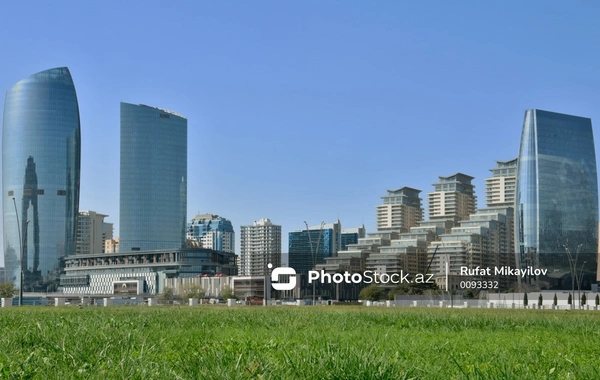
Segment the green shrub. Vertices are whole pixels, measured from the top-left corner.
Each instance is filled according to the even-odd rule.
[[[17,289],[16,288],[12,282],[2,282],[4,283],[0,283],[0,298],[12,298],[15,294]]]

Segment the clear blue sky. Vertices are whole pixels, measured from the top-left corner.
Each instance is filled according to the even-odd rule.
[[[3,2],[0,8],[0,91],[3,95],[17,81],[36,72],[58,66],[68,66],[74,78],[80,106],[82,137],[81,208],[108,214],[118,236],[119,194],[119,102],[141,103],[174,110],[188,117],[188,220],[198,212],[219,214],[231,220],[239,235],[239,228],[265,216],[284,227],[283,251],[287,251],[287,232],[303,228],[305,219],[311,226],[340,219],[346,229],[364,223],[368,231],[374,231],[375,207],[387,190],[407,186],[422,189],[424,202],[438,176],[461,172],[474,176],[480,206],[484,205],[483,181],[496,161],[516,158],[525,109],[536,108],[590,117],[597,130],[600,120],[600,3],[544,1],[417,1],[175,2],[67,2]]]

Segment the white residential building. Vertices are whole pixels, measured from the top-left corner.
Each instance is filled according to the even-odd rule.
[[[265,276],[268,272],[267,264],[272,264],[273,268],[281,265],[282,227],[278,225],[274,225],[267,217],[253,223],[253,225],[241,226],[240,239],[240,254],[238,268],[238,274],[241,276]]]

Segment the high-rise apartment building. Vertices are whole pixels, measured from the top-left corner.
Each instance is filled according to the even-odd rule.
[[[198,214],[188,223],[187,232],[187,239],[197,243],[201,247],[223,252],[235,253],[235,233],[231,221],[218,215],[208,214]]]
[[[514,207],[516,196],[517,158],[507,161],[497,161],[497,167],[489,170],[492,172],[492,177],[485,179],[486,203],[487,207]]]
[[[428,213],[430,219],[448,219],[461,220],[468,219],[470,214],[476,213],[476,198],[474,188],[471,181],[475,178],[461,173],[458,173],[447,177],[439,176],[439,182],[433,184],[435,191],[428,193]]]
[[[22,267],[24,274],[24,290],[54,290],[58,283],[61,258],[75,253],[76,232],[80,185],[80,121],[77,97],[72,78],[68,68],[62,67],[39,72],[20,81],[7,91],[4,106],[2,137],[2,186],[4,249],[7,280],[18,284]],[[23,256],[20,260],[21,244]]]
[[[529,282],[534,282],[541,288],[571,288],[573,275],[582,283],[582,289],[589,288],[590,284],[596,281],[598,254],[598,193],[596,159],[591,119],[533,109],[525,112],[524,122],[518,159],[516,211],[517,250],[521,266],[547,269],[552,275],[545,278],[528,278]],[[576,272],[571,269],[576,262]],[[582,276],[577,275],[582,270]]]
[[[104,220],[108,215],[101,214],[94,211],[80,211],[78,215],[77,224],[76,247],[76,254],[85,254],[104,253],[105,247],[106,234],[107,232]]]
[[[120,252],[177,248],[186,247],[187,170],[187,119],[172,111],[148,106],[121,103],[121,131],[120,204]]]
[[[270,271],[267,266],[271,264],[275,267],[281,266],[282,226],[273,224],[267,217],[253,223],[253,225],[241,226],[240,241],[240,253],[238,269],[239,276],[262,276],[267,275]]]
[[[384,203],[376,206],[376,227],[379,232],[391,231],[402,232],[408,231],[411,227],[416,226],[423,218],[422,200],[418,194],[422,191],[408,187],[403,187],[397,190],[388,190],[386,195],[381,198]]]

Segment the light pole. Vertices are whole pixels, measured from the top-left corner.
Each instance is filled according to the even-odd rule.
[[[578,293],[580,308],[580,310],[582,306],[581,301],[581,289],[583,274],[583,270],[584,266],[586,263],[586,261],[584,261],[580,269],[578,279],[577,277],[578,285]]]
[[[320,230],[317,242],[316,253],[313,249],[312,239],[310,233],[310,229],[306,221],[304,221],[307,231],[310,246],[313,265],[313,270],[316,265],[316,254],[318,254],[318,250],[320,242],[321,237],[325,223],[326,222],[322,221],[320,226]],[[313,298],[312,303],[313,307],[316,303],[315,294],[315,283],[313,280]]]
[[[572,282],[572,291],[571,289],[572,299],[571,307],[573,310],[575,303],[573,299],[574,297],[574,293],[575,281],[577,276],[576,269],[577,260],[579,251],[579,247],[574,261],[572,255],[569,249],[566,245],[563,245],[567,254],[569,262],[571,272]]]
[[[18,306],[22,306],[23,294],[23,283],[24,271],[23,266],[24,246],[24,242],[21,236],[21,231],[18,214],[15,197],[12,198],[16,216],[18,233],[20,245],[20,276],[19,297],[19,301]],[[26,229],[28,228],[29,220],[27,220],[26,225]],[[27,236],[26,231],[23,237]]]

